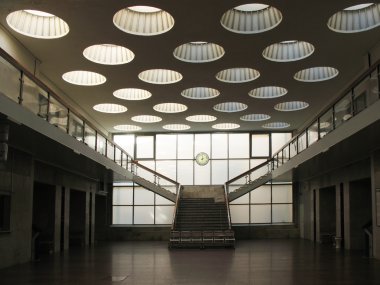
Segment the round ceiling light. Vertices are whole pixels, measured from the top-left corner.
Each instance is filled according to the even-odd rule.
[[[370,3],[366,3],[349,7],[343,10],[336,13],[330,17],[327,23],[328,28],[335,32],[344,33],[353,33],[367,31],[377,27],[380,25],[380,4]]]
[[[76,70],[78,71],[73,71],[67,72],[62,75],[62,78],[67,82],[75,85],[88,86],[93,86],[100,85],[106,82],[106,77],[98,73],[88,71]]]
[[[313,45],[307,42],[303,41],[282,41],[284,42],[275,43],[265,48],[263,52],[263,57],[271,61],[280,62],[290,62],[300,60],[305,58],[309,56],[313,53],[315,49]]]
[[[179,46],[175,49],[173,53],[174,57],[181,61],[193,63],[201,63],[214,61],[220,59],[225,53],[223,47],[214,43],[202,42],[191,42]]]
[[[134,125],[118,125],[114,126],[114,129],[120,131],[138,131],[142,129],[141,127]]]
[[[6,18],[7,24],[14,30],[19,33],[33,38],[44,39],[54,39],[62,37],[69,33],[69,26],[65,21],[58,17],[52,14],[36,10],[19,10],[9,14]]]
[[[113,92],[113,95],[117,98],[125,100],[131,100],[135,101],[140,100],[144,100],[149,98],[152,96],[151,92],[148,91],[143,89],[131,88],[122,88],[124,89],[119,89]]]
[[[190,129],[190,126],[185,124],[167,124],[169,125],[164,125],[163,128],[167,130],[178,131],[186,130]]]
[[[153,108],[155,111],[163,113],[178,113],[183,112],[187,110],[187,106],[183,104],[175,103],[162,103],[155,105]]]
[[[333,78],[337,76],[339,72],[338,71],[338,70],[332,67],[312,67],[314,68],[310,68],[302,70],[298,72],[294,75],[294,79],[299,81],[306,82],[318,82],[328,80]]]
[[[143,123],[154,123],[162,121],[162,118],[157,116],[147,115],[139,115],[131,118],[131,120],[136,122]]]
[[[98,45],[93,45],[86,48],[83,52],[84,57],[91,61],[99,64],[110,65],[116,65],[125,64],[130,62],[134,59],[135,55],[132,51],[122,46],[115,45],[111,44],[96,44]]]
[[[259,71],[256,70],[251,68],[229,68],[231,69],[226,69],[221,71],[216,74],[216,78],[220,81],[228,83],[242,83],[252,81],[258,78],[260,75]]]
[[[277,104],[274,107],[275,110],[280,111],[286,111],[284,112],[291,111],[295,111],[302,110],[308,107],[309,105],[308,103],[301,101],[288,101],[290,102],[285,102]]]
[[[181,95],[186,98],[191,99],[211,99],[216,97],[220,95],[220,92],[217,90],[212,88],[204,87],[194,87],[192,88],[186,89],[181,92]]]
[[[216,120],[217,118],[215,116],[209,115],[194,115],[186,117],[186,120],[192,122],[211,122]]]
[[[118,104],[108,103],[101,103],[103,104],[98,104],[94,106],[93,105],[93,109],[99,112],[106,113],[111,113],[113,114],[126,112],[127,110],[128,109],[124,106]]]
[[[239,118],[243,121],[263,121],[267,120],[271,118],[269,115],[265,114],[249,114],[247,115],[242,116]]]
[[[282,20],[282,14],[277,8],[263,4],[255,3],[237,6],[225,12],[222,17],[220,21],[222,26],[226,29],[232,32],[244,34],[252,34],[264,32],[272,29],[279,25]]]
[[[271,122],[273,123],[269,123],[262,125],[263,128],[270,129],[281,129],[290,127],[290,124],[285,122]]]
[[[260,87],[252,90],[248,93],[250,97],[261,99],[268,99],[280,97],[286,95],[288,91],[287,89],[282,87],[276,86],[263,86],[265,87]]]
[[[212,128],[220,130],[227,130],[236,129],[240,127],[240,125],[239,124],[231,123],[221,123],[213,125],[212,124]]]
[[[215,111],[232,113],[233,112],[237,112],[242,111],[248,108],[248,107],[246,104],[237,102],[223,102],[225,103],[220,103],[214,106],[213,108]]]
[[[174,19],[169,13],[165,11],[155,7],[145,6],[132,6],[120,10],[114,15],[113,20],[114,25],[118,28],[124,32],[136,35],[146,36],[150,36],[162,34],[169,31],[174,25]]]
[[[139,79],[145,82],[155,84],[170,84],[178,82],[183,79],[182,75],[178,72],[172,70],[162,69],[151,69],[142,72],[138,75]]]

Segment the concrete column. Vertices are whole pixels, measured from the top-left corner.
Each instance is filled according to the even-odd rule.
[[[84,238],[85,246],[88,246],[90,242],[90,207],[91,197],[90,192],[87,191],[86,193],[85,204],[85,236]]]
[[[65,195],[64,200],[65,198],[64,205],[64,250],[68,250],[69,248],[69,236],[70,218],[70,188],[66,188],[65,186]]]
[[[315,198],[315,208],[316,206],[315,213],[315,218],[316,228],[316,242],[321,242],[320,235],[320,193],[319,189],[316,189],[315,192],[316,193]]]
[[[61,221],[62,211],[61,207],[62,203],[62,186],[60,185],[56,185],[55,190],[55,217],[54,236],[54,252],[58,252],[60,251],[61,237]]]
[[[94,245],[95,243],[95,200],[96,196],[95,192],[91,192],[91,220],[90,222],[91,226],[91,230],[90,241],[91,245]]]
[[[380,226],[377,225],[380,224],[380,191],[379,193],[380,185],[380,150],[371,155],[371,174],[372,208],[372,217],[373,247],[373,255],[376,259],[380,259]]]
[[[349,249],[351,248],[350,219],[350,185],[348,181],[347,181],[343,183],[343,191],[344,217],[344,245],[345,249]]]

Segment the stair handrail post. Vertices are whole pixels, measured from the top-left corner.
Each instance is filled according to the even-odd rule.
[[[177,184],[178,189],[177,194],[175,206],[173,215],[172,222],[171,230],[174,230],[175,224],[175,220],[178,213],[178,209],[180,196],[181,193],[180,193],[182,186],[179,184]]]
[[[230,231],[232,228],[231,215],[230,210],[228,197],[227,190],[228,185],[225,182],[224,187],[225,203],[226,203],[228,218],[228,224],[229,222],[228,227]]]

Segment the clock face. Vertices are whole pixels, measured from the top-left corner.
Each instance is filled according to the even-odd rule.
[[[207,164],[209,162],[209,158],[208,154],[204,152],[201,152],[197,154],[195,160],[196,158],[196,162],[200,165],[203,166]]]

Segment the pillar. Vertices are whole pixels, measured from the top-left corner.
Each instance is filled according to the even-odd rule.
[[[62,186],[60,185],[56,185],[55,190],[55,212],[54,241],[54,252],[58,252],[60,251],[61,239],[61,225],[62,209],[61,204],[62,206]]]
[[[69,237],[70,217],[70,188],[66,188],[65,186],[64,193],[64,217],[64,236],[63,234],[64,239],[63,244],[64,242],[64,250],[68,250],[69,248]]]

